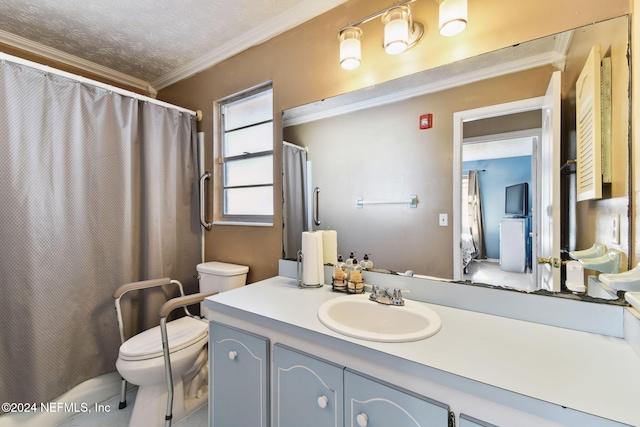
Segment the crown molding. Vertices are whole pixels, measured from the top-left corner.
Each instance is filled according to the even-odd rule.
[[[251,47],[258,45],[317,16],[322,14],[347,1],[348,0],[305,0],[268,21],[243,34],[221,47],[205,53],[198,58],[152,81],[151,85],[159,90],[204,70],[233,56]]]
[[[283,127],[291,126],[331,117],[343,114],[401,101],[423,95],[457,87],[483,80],[530,69],[550,64],[557,67],[564,60],[564,56],[555,52],[550,52],[524,58],[517,60],[484,68],[478,69],[449,78],[442,79],[389,94],[371,98],[346,105],[283,120]]]
[[[0,30],[0,43],[8,45],[21,50],[83,70],[87,71],[116,83],[135,88],[152,97],[156,96],[157,92],[148,82],[81,58],[30,40],[2,30]]]

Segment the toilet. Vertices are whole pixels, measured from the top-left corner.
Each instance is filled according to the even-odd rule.
[[[121,345],[116,363],[117,370],[126,381],[139,386],[129,424],[130,427],[164,426],[168,393],[160,329],[157,326],[133,336]],[[167,330],[174,387],[173,404],[173,423],[177,422],[207,403],[208,389],[208,325],[206,310],[202,304],[201,313],[205,318],[199,319],[185,316],[167,323]],[[248,266],[219,262],[208,262],[197,265],[200,292],[222,292],[246,285]]]

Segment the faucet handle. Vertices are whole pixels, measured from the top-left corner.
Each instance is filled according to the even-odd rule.
[[[409,293],[410,291],[405,289],[395,288],[393,292],[392,303],[394,305],[404,305],[404,300],[402,296],[402,292]]]
[[[395,288],[393,294],[394,298],[402,299],[402,293],[410,293],[410,290],[406,289]]]
[[[377,295],[379,291],[379,286],[374,284],[373,286],[372,284],[371,293],[369,299],[372,301],[377,301]]]

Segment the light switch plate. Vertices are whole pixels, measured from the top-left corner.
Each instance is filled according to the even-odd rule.
[[[448,214],[444,213],[440,213],[442,214],[439,214],[439,226],[448,226]]]

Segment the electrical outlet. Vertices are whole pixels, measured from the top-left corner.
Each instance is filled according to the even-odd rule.
[[[439,214],[439,226],[448,226],[448,214],[444,213],[440,213],[442,214]]]
[[[619,214],[615,214],[613,215],[612,216],[612,243],[615,244],[620,244],[620,216]]]

